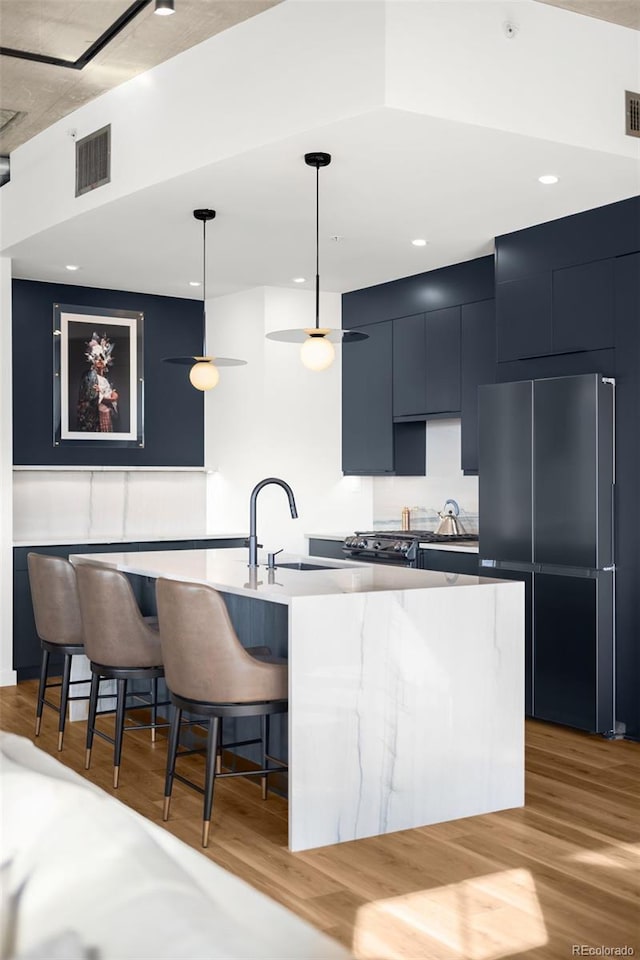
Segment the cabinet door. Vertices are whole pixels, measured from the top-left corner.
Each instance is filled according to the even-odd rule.
[[[533,715],[537,718],[569,725],[588,731],[606,732],[612,728],[612,635],[601,615],[610,600],[610,576],[605,574],[593,579],[547,574],[534,574],[534,681],[533,685],[534,703]]]
[[[552,354],[552,289],[551,272],[515,280],[499,283],[496,287],[497,359],[502,362]]]
[[[424,313],[393,320],[393,417],[408,416],[425,413],[427,409],[426,376],[426,342]]]
[[[597,350],[614,346],[614,291],[613,260],[609,259],[553,271],[553,353]]]
[[[392,320],[380,323],[360,326],[360,331],[369,335],[367,340],[342,345],[342,465],[344,474],[375,474],[392,473],[394,468],[392,390]]]
[[[463,305],[461,317],[461,465],[464,473],[478,473],[478,386],[496,382],[495,312],[495,300],[487,300],[481,302]]]
[[[426,331],[426,410],[427,414],[444,413],[460,413],[460,366],[461,308],[457,306],[425,313]]]

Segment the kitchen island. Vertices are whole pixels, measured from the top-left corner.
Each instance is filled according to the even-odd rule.
[[[274,605],[275,623],[285,624],[289,666],[289,848],[295,851],[521,806],[524,801],[524,592],[522,583],[394,567],[302,558],[312,570],[283,567],[301,558],[280,558],[277,570],[248,570],[245,549],[72,555],[72,562],[100,562],[133,575],[208,583],[252,612],[253,603]],[[241,636],[244,643],[258,638]],[[273,643],[272,635],[259,642]]]

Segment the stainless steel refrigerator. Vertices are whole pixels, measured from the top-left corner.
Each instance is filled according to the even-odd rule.
[[[609,735],[615,734],[615,616],[614,513],[615,491],[615,382],[598,374],[498,384],[479,387],[479,542],[481,566],[494,575],[523,579],[527,586],[526,709],[534,717]]]

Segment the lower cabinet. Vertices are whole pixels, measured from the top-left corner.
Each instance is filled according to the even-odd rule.
[[[343,540],[329,540],[313,538],[309,538],[308,549],[310,556],[345,560],[348,559],[343,552]]]
[[[140,551],[215,548],[219,549],[243,546],[244,540],[240,538],[219,540],[209,539],[172,541],[89,544],[83,543],[47,546],[14,547],[13,594],[13,669],[17,671],[18,680],[31,679],[39,675],[41,659],[41,648],[35,625],[28,574],[27,555],[31,552],[68,558],[70,554],[136,552]],[[155,581],[149,582],[146,578],[136,577],[131,579],[133,590],[144,615],[155,611]],[[61,670],[62,658],[52,654],[49,671],[52,675]]]
[[[566,576],[535,573],[534,579],[533,714],[537,718],[569,725],[589,732],[612,733],[614,725],[613,679],[613,583],[611,573],[599,573],[591,577]]]

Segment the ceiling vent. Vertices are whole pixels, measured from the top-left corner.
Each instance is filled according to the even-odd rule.
[[[625,91],[626,134],[635,137],[640,137],[640,93]]]
[[[110,135],[111,127],[108,125],[76,142],[76,198],[94,189],[110,182]]]

